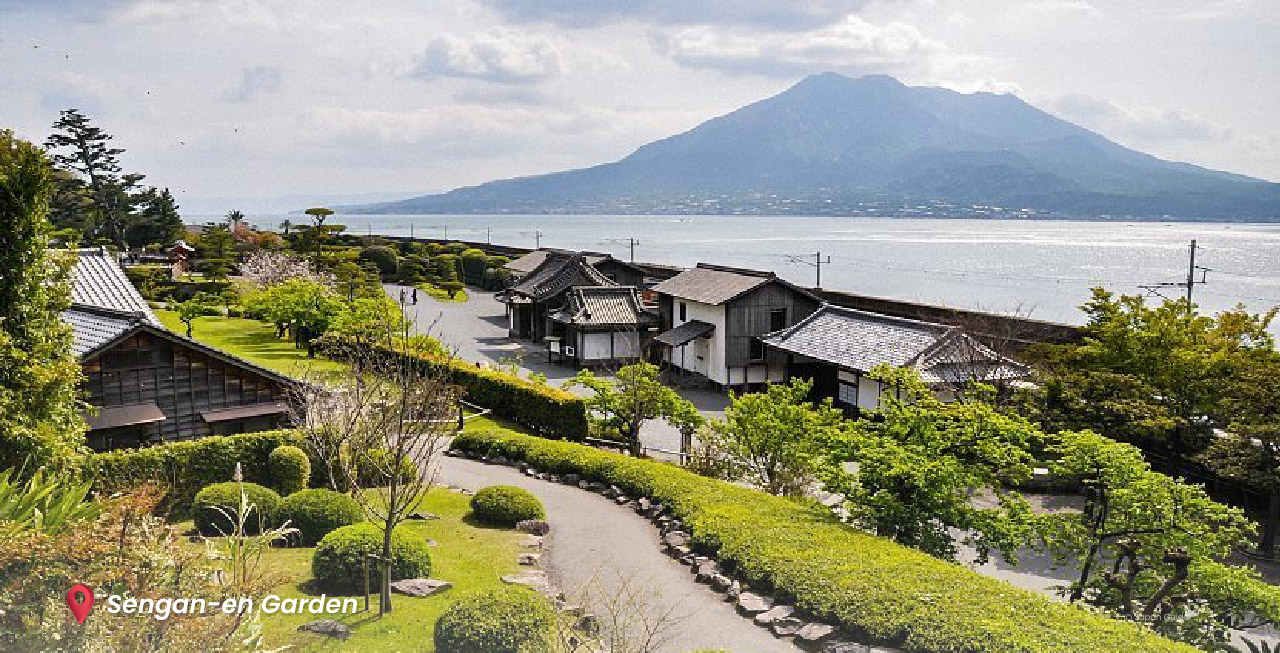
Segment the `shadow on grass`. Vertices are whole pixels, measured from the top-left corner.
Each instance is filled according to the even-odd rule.
[[[466,525],[477,529],[503,531],[515,531],[514,527],[509,527],[498,525],[483,521],[477,517],[474,513],[469,513],[461,518],[462,523]]]

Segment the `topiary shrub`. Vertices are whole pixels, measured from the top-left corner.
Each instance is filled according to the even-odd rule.
[[[290,539],[303,546],[313,546],[330,532],[341,527],[357,524],[363,521],[365,515],[359,504],[350,496],[326,489],[307,489],[288,495],[280,504],[278,514],[279,522],[283,523],[287,520],[289,526],[298,530],[297,537]]]
[[[521,653],[550,650],[551,637],[555,616],[548,600],[529,589],[517,586],[504,586],[491,590],[465,595],[449,607],[436,622],[434,641],[437,653]]]
[[[384,534],[376,524],[364,522],[339,528],[327,534],[321,539],[314,552],[312,562],[312,575],[324,587],[340,591],[363,591],[365,555],[370,554],[381,554]],[[428,545],[425,539],[401,527],[392,532],[391,580],[428,577],[432,568]],[[376,563],[370,565],[370,577],[377,579]]]
[[[281,499],[277,493],[269,488],[250,482],[226,482],[206,486],[196,494],[192,507],[192,514],[196,527],[203,536],[218,536],[230,534],[235,530],[235,522],[240,513],[242,489],[249,505],[249,509],[243,521],[246,534],[255,534],[276,524],[276,516]]]
[[[487,523],[504,526],[513,526],[520,521],[545,518],[545,512],[542,504],[534,495],[518,487],[500,485],[483,488],[471,498],[471,507],[477,518]]]
[[[269,474],[276,489],[283,495],[290,495],[307,488],[311,470],[310,460],[305,452],[301,448],[290,445],[284,445],[276,448],[269,454],[268,461]]]

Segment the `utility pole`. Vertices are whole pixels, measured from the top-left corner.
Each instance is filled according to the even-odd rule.
[[[629,259],[633,264],[635,260],[635,246],[642,243],[633,237],[627,238],[609,239],[604,242],[611,243],[627,243],[629,247]]]
[[[491,227],[486,227],[486,244],[492,244],[491,239]]]
[[[410,232],[410,239],[413,240],[414,238],[414,225],[411,221],[409,226]]]
[[[828,256],[824,259],[820,251],[813,254],[813,262],[797,256],[788,255],[789,261],[793,263],[801,263],[815,268],[815,288],[821,288],[821,273],[822,265],[831,263],[831,257]]]
[[[1190,242],[1188,273],[1185,282],[1164,282],[1139,285],[1139,288],[1168,301],[1168,298],[1159,291],[1166,288],[1184,288],[1188,312],[1192,310],[1193,304],[1194,286],[1207,283],[1207,274],[1211,269],[1196,264],[1196,255],[1198,247],[1197,240],[1193,238]],[[1200,271],[1200,279],[1196,278],[1196,271]]]

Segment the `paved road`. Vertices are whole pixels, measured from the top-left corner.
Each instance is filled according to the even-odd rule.
[[[546,507],[548,522],[552,525],[542,562],[554,584],[571,597],[580,588],[590,588],[592,596],[584,602],[588,610],[602,616],[610,613],[601,603],[607,597],[640,595],[643,613],[653,619],[673,606],[679,621],[670,628],[661,651],[722,650],[757,653],[792,652],[800,650],[736,614],[732,606],[708,588],[695,582],[688,568],[662,554],[656,529],[647,520],[596,494],[527,477],[515,469],[444,456],[440,463],[440,481],[474,490],[493,484],[513,485],[527,489],[540,498]]]
[[[536,344],[513,339],[508,336],[505,306],[496,300],[490,292],[469,288],[469,300],[465,302],[439,302],[425,293],[418,292],[418,303],[406,307],[417,331],[437,338],[464,360],[497,366],[516,360],[524,377],[534,372],[544,374],[550,384],[558,386],[575,376],[577,371],[571,367],[547,362],[545,349]],[[642,443],[647,447],[676,451],[680,449],[680,433],[661,420],[644,424],[641,435]],[[681,389],[680,393],[695,404],[703,415],[709,418],[722,418],[729,399],[720,392],[695,389]],[[394,299],[399,299],[401,289],[408,295],[412,290],[399,285],[385,284],[386,292]],[[581,396],[588,396],[591,391],[575,386],[567,390]]]

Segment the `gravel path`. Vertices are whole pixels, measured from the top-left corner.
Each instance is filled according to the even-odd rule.
[[[731,604],[724,602],[722,596],[695,582],[689,568],[661,553],[657,531],[646,519],[594,493],[527,477],[515,469],[444,456],[440,461],[440,481],[473,490],[496,484],[514,485],[531,491],[544,503],[551,529],[541,561],[555,586],[571,596],[580,588],[590,588],[595,600],[584,601],[588,610],[602,616],[610,613],[600,603],[600,597],[640,596],[644,613],[653,616],[671,610],[678,620],[667,632],[661,651],[721,650],[758,653],[789,652],[800,650],[736,614]]]

